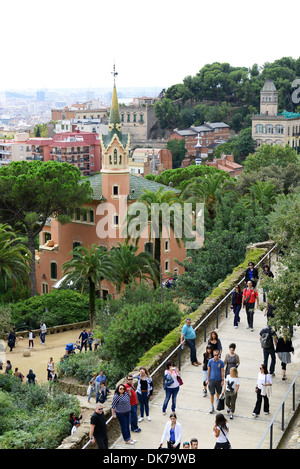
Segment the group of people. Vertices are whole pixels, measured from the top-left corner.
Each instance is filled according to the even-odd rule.
[[[13,367],[11,361],[12,360],[7,360],[6,363],[4,373],[6,374],[15,376],[19,378],[23,381],[25,377],[16,366],[14,373],[13,371]],[[56,382],[57,380],[57,375],[54,369],[54,362],[52,357],[51,356],[47,364],[47,381],[50,382]],[[33,369],[29,369],[29,371],[27,375],[26,376],[26,382],[30,384],[36,384],[37,380],[36,375],[33,371]],[[0,363],[0,370],[3,369],[3,365],[4,364]]]
[[[100,343],[100,339],[95,337],[94,338],[94,334],[92,330],[86,331],[88,330],[84,329],[83,330],[80,334],[78,339],[81,341],[80,348],[80,353],[84,347],[86,352],[88,348],[91,352],[93,349],[93,345],[96,351]]]

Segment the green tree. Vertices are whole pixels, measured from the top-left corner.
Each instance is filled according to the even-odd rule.
[[[68,163],[58,163],[54,161],[43,162],[39,161],[27,161],[9,163],[9,165],[0,167],[0,220],[11,225],[28,238],[28,245],[31,255],[31,270],[30,274],[31,288],[31,295],[37,294],[36,283],[35,254],[35,239],[45,225],[47,218],[54,216],[58,217],[61,222],[66,222],[72,219],[75,209],[92,198],[92,190],[88,181],[84,181],[79,170]]]
[[[264,144],[253,154],[249,154],[244,163],[244,172],[255,171],[259,171],[260,169],[274,164],[279,167],[285,167],[289,164],[295,164],[300,160],[295,150],[287,145],[284,148],[280,145],[272,145]]]
[[[257,181],[255,184],[251,182],[251,186],[250,188],[249,195],[245,196],[248,200],[250,205],[254,202],[258,203],[262,210],[265,215],[269,213],[272,207],[275,202],[277,195],[275,189],[275,185],[270,182]]]
[[[157,192],[146,190],[144,192],[137,200],[137,205],[133,204],[131,205],[132,212],[127,217],[127,225],[130,229],[130,224],[140,217],[140,211],[137,210],[138,213],[134,213],[135,207],[138,208],[140,203],[145,204],[146,208],[148,222],[150,222],[149,238],[149,242],[154,242],[154,258],[158,263],[159,267],[161,264],[161,246],[162,238],[165,237],[170,238],[171,232],[175,233],[176,222],[182,225],[182,211],[181,202],[177,195],[174,191],[166,190],[162,185]],[[175,236],[176,241],[179,246],[181,245],[181,236]],[[129,237],[132,236],[129,232]]]
[[[175,139],[173,140],[169,140],[167,143],[167,149],[171,150],[172,156],[172,166],[173,168],[177,168],[181,166],[181,163],[184,158],[186,153],[185,142],[184,140]]]
[[[70,253],[73,257],[62,265],[62,270],[66,277],[64,281],[66,283],[74,279],[76,281],[80,279],[88,282],[89,288],[89,302],[90,324],[92,329],[95,325],[95,298],[96,288],[97,286],[101,292],[101,281],[105,279],[109,281],[113,281],[114,271],[114,264],[110,255],[108,252],[94,243],[89,249],[85,246],[78,246]]]
[[[4,281],[4,285],[7,286],[7,281],[11,280],[16,283],[14,284],[21,285],[29,282],[30,264],[31,253],[30,252],[24,241],[24,237],[19,236],[6,224],[0,224],[0,278]]]
[[[211,174],[203,178],[197,178],[188,185],[184,190],[181,195],[182,200],[189,202],[198,202],[202,201],[205,205],[211,220],[215,218],[217,202],[220,202],[222,196],[226,191],[235,189],[236,181],[228,176],[225,172],[221,171],[220,173]]]
[[[137,254],[138,246],[125,242],[124,244],[118,243],[118,247],[113,247],[111,250],[111,256],[116,274],[115,279],[120,291],[122,285],[128,285],[137,279],[141,280],[144,279],[152,281],[157,284],[159,281],[159,271],[158,264],[148,252],[141,252]]]

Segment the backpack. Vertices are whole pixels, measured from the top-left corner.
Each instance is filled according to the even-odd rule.
[[[272,337],[270,333],[271,332],[266,332],[262,334],[261,339],[261,344],[262,348],[271,348],[272,344]]]

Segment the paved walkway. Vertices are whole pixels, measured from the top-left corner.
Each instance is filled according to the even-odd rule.
[[[259,341],[259,332],[266,324],[266,318],[261,311],[256,309],[254,319],[254,331],[247,330],[246,312],[241,310],[241,321],[238,329],[233,328],[233,314],[220,322],[217,331],[223,347],[223,358],[228,351],[228,347],[231,342],[236,343],[236,352],[240,358],[241,364],[239,368],[240,388],[237,399],[235,416],[233,420],[228,420],[230,427],[230,439],[233,449],[256,449],[282,399],[288,390],[289,386],[300,367],[300,330],[296,331],[293,341],[295,352],[292,356],[292,363],[287,366],[287,381],[281,381],[281,365],[277,357],[275,372],[276,376],[273,378],[272,395],[270,402],[270,414],[266,416],[262,411],[259,417],[255,418],[252,415],[256,400],[255,387],[260,365],[263,361],[263,353]],[[183,430],[183,441],[187,441],[194,437],[199,439],[199,449],[210,449],[214,447],[215,441],[212,430],[217,412],[210,414],[210,397],[202,397],[202,367],[194,367],[188,361],[182,365],[182,375],[184,383],[181,387],[178,395],[176,413]],[[169,406],[166,417],[162,415],[162,406],[165,394],[162,389],[152,400],[150,406],[150,413],[151,421],[144,420],[139,425],[143,432],[132,435],[137,441],[134,446],[126,445],[121,437],[111,445],[111,449],[157,449],[167,420],[171,411]],[[274,430],[274,437],[276,441],[276,432],[279,436],[281,420],[281,413],[279,413]],[[206,346],[204,342],[197,350],[199,362],[201,361]],[[268,448],[269,437],[267,437],[263,447]],[[288,409],[291,404],[286,404],[286,409]]]

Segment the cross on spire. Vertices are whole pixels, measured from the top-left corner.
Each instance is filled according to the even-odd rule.
[[[114,78],[114,85],[115,83],[115,78],[118,74],[118,72],[116,72],[115,67],[115,63],[113,66],[113,72],[111,72]]]

